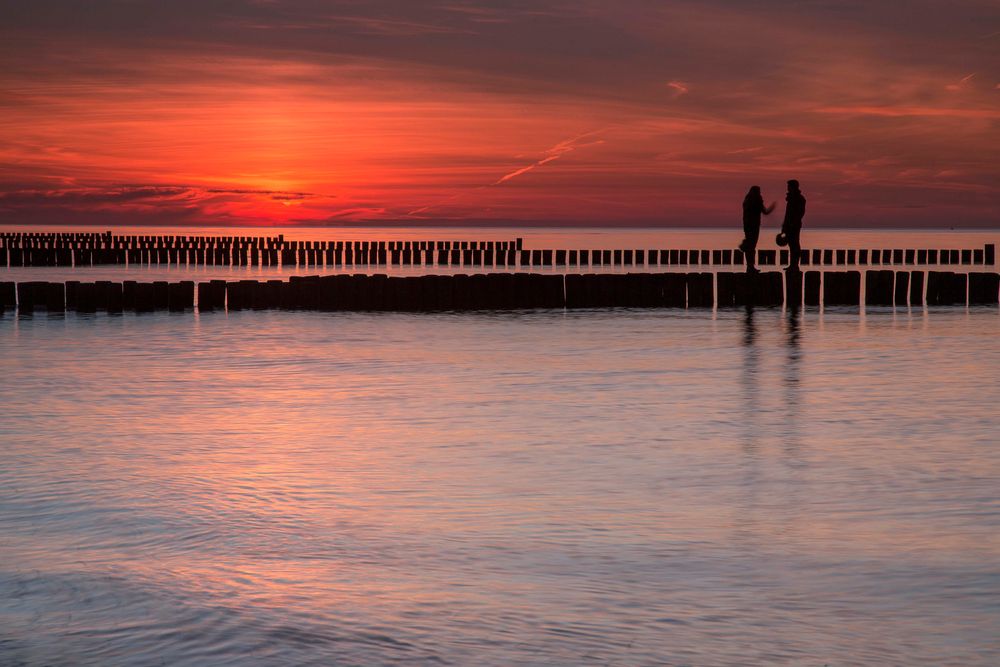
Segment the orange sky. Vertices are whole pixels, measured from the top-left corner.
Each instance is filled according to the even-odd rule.
[[[8,223],[328,224],[450,220],[700,226],[738,224],[740,202],[749,184],[760,183],[768,200],[781,199],[786,178],[798,177],[810,202],[806,224],[892,226],[1000,226],[1000,9],[995,2],[914,0],[903,13],[887,2],[597,1],[463,1],[421,6],[405,0],[96,2],[39,1],[0,8],[0,212]]]

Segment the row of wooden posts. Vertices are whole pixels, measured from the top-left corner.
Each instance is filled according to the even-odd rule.
[[[398,277],[362,274],[292,277],[289,281],[271,280],[148,282],[124,281],[0,282],[0,309],[17,309],[24,314],[41,308],[50,312],[115,312],[189,311],[197,306],[199,311],[234,310],[410,311],[630,307],[700,308],[790,304],[876,306],[998,304],[1000,273],[971,273],[875,270],[866,272],[848,271],[765,272],[758,274],[730,272],[586,274],[495,273]]]
[[[349,266],[438,266],[515,268],[522,267],[571,266],[575,267],[606,266],[647,267],[705,265],[723,266],[742,265],[746,259],[738,249],[524,249],[521,238],[508,241],[286,241],[281,237],[204,237],[83,235],[77,234],[0,233],[0,266],[25,267],[52,266],[137,265],[158,264],[228,266]],[[996,265],[995,244],[987,244],[980,248],[950,249],[875,249],[803,249],[799,260],[805,265],[823,266],[918,265]],[[765,267],[789,263],[789,250],[757,249],[756,263]]]

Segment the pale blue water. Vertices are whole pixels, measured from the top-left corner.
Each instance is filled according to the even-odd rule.
[[[605,311],[407,315],[258,312],[164,315],[0,317],[0,665],[102,666],[135,665],[996,665],[1000,651],[1000,382],[1000,312],[994,308],[804,311]]]

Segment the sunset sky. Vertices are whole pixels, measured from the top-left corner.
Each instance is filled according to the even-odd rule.
[[[768,201],[782,198],[785,179],[799,178],[810,204],[806,224],[832,226],[1000,226],[1000,4],[995,0],[801,0],[792,3],[773,0],[441,0],[190,0],[128,1],[10,0],[0,4],[0,214],[4,223],[197,224],[321,224],[456,221],[698,226],[738,225],[741,200],[749,184],[760,184]]]

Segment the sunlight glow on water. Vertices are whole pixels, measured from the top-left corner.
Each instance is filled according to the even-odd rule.
[[[994,664],[1000,647],[1000,451],[999,314],[994,308],[806,311],[606,311],[409,315],[264,312],[0,318],[3,371],[0,401],[0,665],[324,665],[423,664],[487,665]]]

